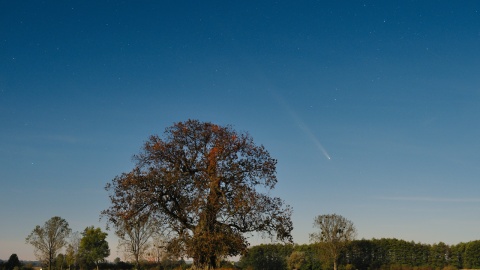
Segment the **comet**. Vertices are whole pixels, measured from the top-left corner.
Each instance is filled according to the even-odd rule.
[[[282,97],[273,90],[269,90],[276,99],[281,106],[286,110],[293,120],[305,134],[325,157],[327,160],[331,160],[331,157],[327,151],[320,142],[316,135],[310,129],[297,114],[287,103]]]

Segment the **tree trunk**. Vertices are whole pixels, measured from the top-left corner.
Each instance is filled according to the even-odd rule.
[[[52,270],[53,256],[52,252],[53,251],[49,250],[49,254],[48,269],[51,270]]]
[[[206,270],[215,269],[217,266],[217,259],[218,257],[215,248],[217,243],[213,242],[211,237],[215,236],[216,232],[216,217],[219,210],[220,185],[220,181],[218,178],[214,178],[210,184],[210,192],[208,196],[207,204],[200,222],[199,221],[200,225],[197,237],[199,237],[200,241],[207,241],[201,244],[206,244],[209,247],[205,250],[203,248],[197,256],[196,260],[194,259],[194,269],[199,269]],[[212,168],[214,172],[215,167]]]
[[[199,270],[206,270],[215,269],[217,266],[217,257],[214,255],[208,256],[202,255],[195,261],[194,261],[192,269]]]
[[[215,268],[217,265],[217,257],[215,255],[211,255],[210,258],[210,262],[209,266],[213,268],[211,269],[215,269]]]

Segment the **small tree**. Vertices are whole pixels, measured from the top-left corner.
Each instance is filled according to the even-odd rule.
[[[314,227],[320,228],[320,232],[310,234],[311,241],[318,243],[326,258],[333,261],[334,270],[337,270],[338,259],[342,251],[350,241],[354,240],[356,234],[356,230],[352,222],[342,216],[335,214],[330,214],[328,215],[320,215],[315,218],[314,223]]]
[[[69,269],[70,270],[72,265],[73,265],[75,270],[78,263],[79,252],[81,236],[79,232],[77,231],[75,232],[71,234],[69,243],[66,249],[65,260],[67,265]]]
[[[65,262],[66,264],[69,270],[70,270],[72,265],[74,265],[74,264],[76,260],[76,255],[73,246],[70,244],[69,243],[66,249],[65,260]]]
[[[166,248],[168,240],[167,241],[166,235],[162,234],[157,234],[157,233],[152,236],[152,241],[150,246],[147,252],[146,253],[147,260],[159,263],[166,260],[171,260],[176,259],[174,255],[167,252]]]
[[[48,264],[48,269],[51,270],[53,261],[55,259],[57,252],[67,244],[67,239],[71,232],[68,223],[62,218],[55,216],[46,222],[42,227],[38,225],[35,228],[26,239],[26,243],[33,245],[35,249],[35,255],[39,260],[44,262]]]
[[[125,253],[134,260],[135,268],[138,269],[140,260],[146,255],[147,250],[149,247],[149,241],[152,237],[160,228],[159,222],[150,215],[137,215],[127,218],[125,214],[120,212],[115,212],[103,211],[101,216],[107,216],[109,224],[113,225],[115,229],[115,233],[119,238],[119,247],[123,248]]]
[[[55,259],[55,269],[58,270],[63,270],[64,268],[65,263],[66,265],[65,255],[61,253],[59,253]]]
[[[6,264],[6,270],[12,270],[16,267],[19,268],[21,267],[21,263],[17,255],[18,254],[12,254],[9,258],[9,259]]]
[[[109,247],[106,238],[108,234],[104,232],[102,232],[100,228],[94,228],[94,226],[86,228],[82,234],[83,236],[80,242],[80,256],[88,263],[95,263],[97,270],[98,270],[100,262],[104,261],[104,259],[110,255]]]

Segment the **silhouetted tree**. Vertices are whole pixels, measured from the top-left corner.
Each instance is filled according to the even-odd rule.
[[[6,264],[6,270],[12,270],[16,267],[19,268],[21,267],[21,263],[17,255],[18,254],[12,254],[9,258]]]

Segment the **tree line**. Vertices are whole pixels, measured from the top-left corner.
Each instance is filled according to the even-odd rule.
[[[471,241],[454,245],[448,245],[442,242],[431,244],[419,243],[391,238],[365,240],[364,239],[350,241],[340,255],[338,264],[339,270],[441,270],[474,269],[480,268],[480,240]],[[333,270],[333,262],[322,254],[320,243],[298,245],[294,244],[264,244],[251,247],[245,255],[236,263],[223,262],[221,266],[227,269],[264,270]],[[157,270],[168,269],[187,269],[190,265],[182,260],[174,260],[166,259],[159,262],[148,262],[144,261],[140,263],[140,268]],[[112,262],[99,262],[99,269],[106,270],[130,270],[136,268],[134,263],[124,262],[117,258]],[[19,260],[16,254],[12,254],[7,262],[0,262],[0,270],[28,270],[33,269],[31,264],[23,265]],[[60,253],[53,261],[53,269],[88,269],[87,265],[69,265],[65,259],[65,255]]]
[[[33,246],[35,255],[39,261],[41,267],[45,267],[51,270],[65,270],[90,269],[94,267],[98,269],[126,270],[135,269],[154,269],[158,270],[182,267],[187,265],[185,261],[173,259],[163,251],[163,246],[159,240],[158,236],[150,232],[145,235],[145,231],[154,231],[154,223],[147,222],[139,222],[136,229],[126,230],[121,230],[117,227],[116,234],[120,236],[119,246],[131,260],[125,263],[118,257],[112,262],[108,262],[104,259],[110,255],[110,250],[106,238],[108,234],[93,226],[86,227],[83,232],[72,232],[67,221],[61,217],[55,216],[45,222],[43,226],[37,225],[27,237],[25,241]],[[16,254],[12,254],[10,258],[6,263],[0,262],[0,270],[28,270],[33,269],[33,265],[23,265]],[[153,238],[153,242],[149,242]]]
[[[390,238],[367,240],[366,239],[349,241],[340,254],[338,264],[339,270],[351,270],[355,269],[364,270],[444,270],[467,269],[480,269],[480,240],[471,241],[454,245],[448,245],[442,242],[434,244],[427,244]],[[333,270],[333,261],[322,252],[322,242],[302,245],[286,244],[264,244],[251,247],[248,253],[240,259],[238,266],[242,269],[285,270],[289,269],[308,270]]]
[[[48,266],[44,263],[37,261],[20,261],[17,254],[12,254],[7,262],[0,260],[0,270],[38,270]],[[140,268],[144,270],[172,270],[187,269],[190,265],[183,260],[164,260],[160,262],[152,262],[142,261],[140,264]],[[52,265],[52,269],[59,270],[75,270],[90,269],[95,266],[82,263],[72,265],[68,265],[68,263],[65,259],[66,254],[60,253],[54,258]],[[130,262],[125,262],[117,257],[113,262],[103,261],[98,264],[98,269],[103,270],[132,270],[136,267],[134,263]]]

